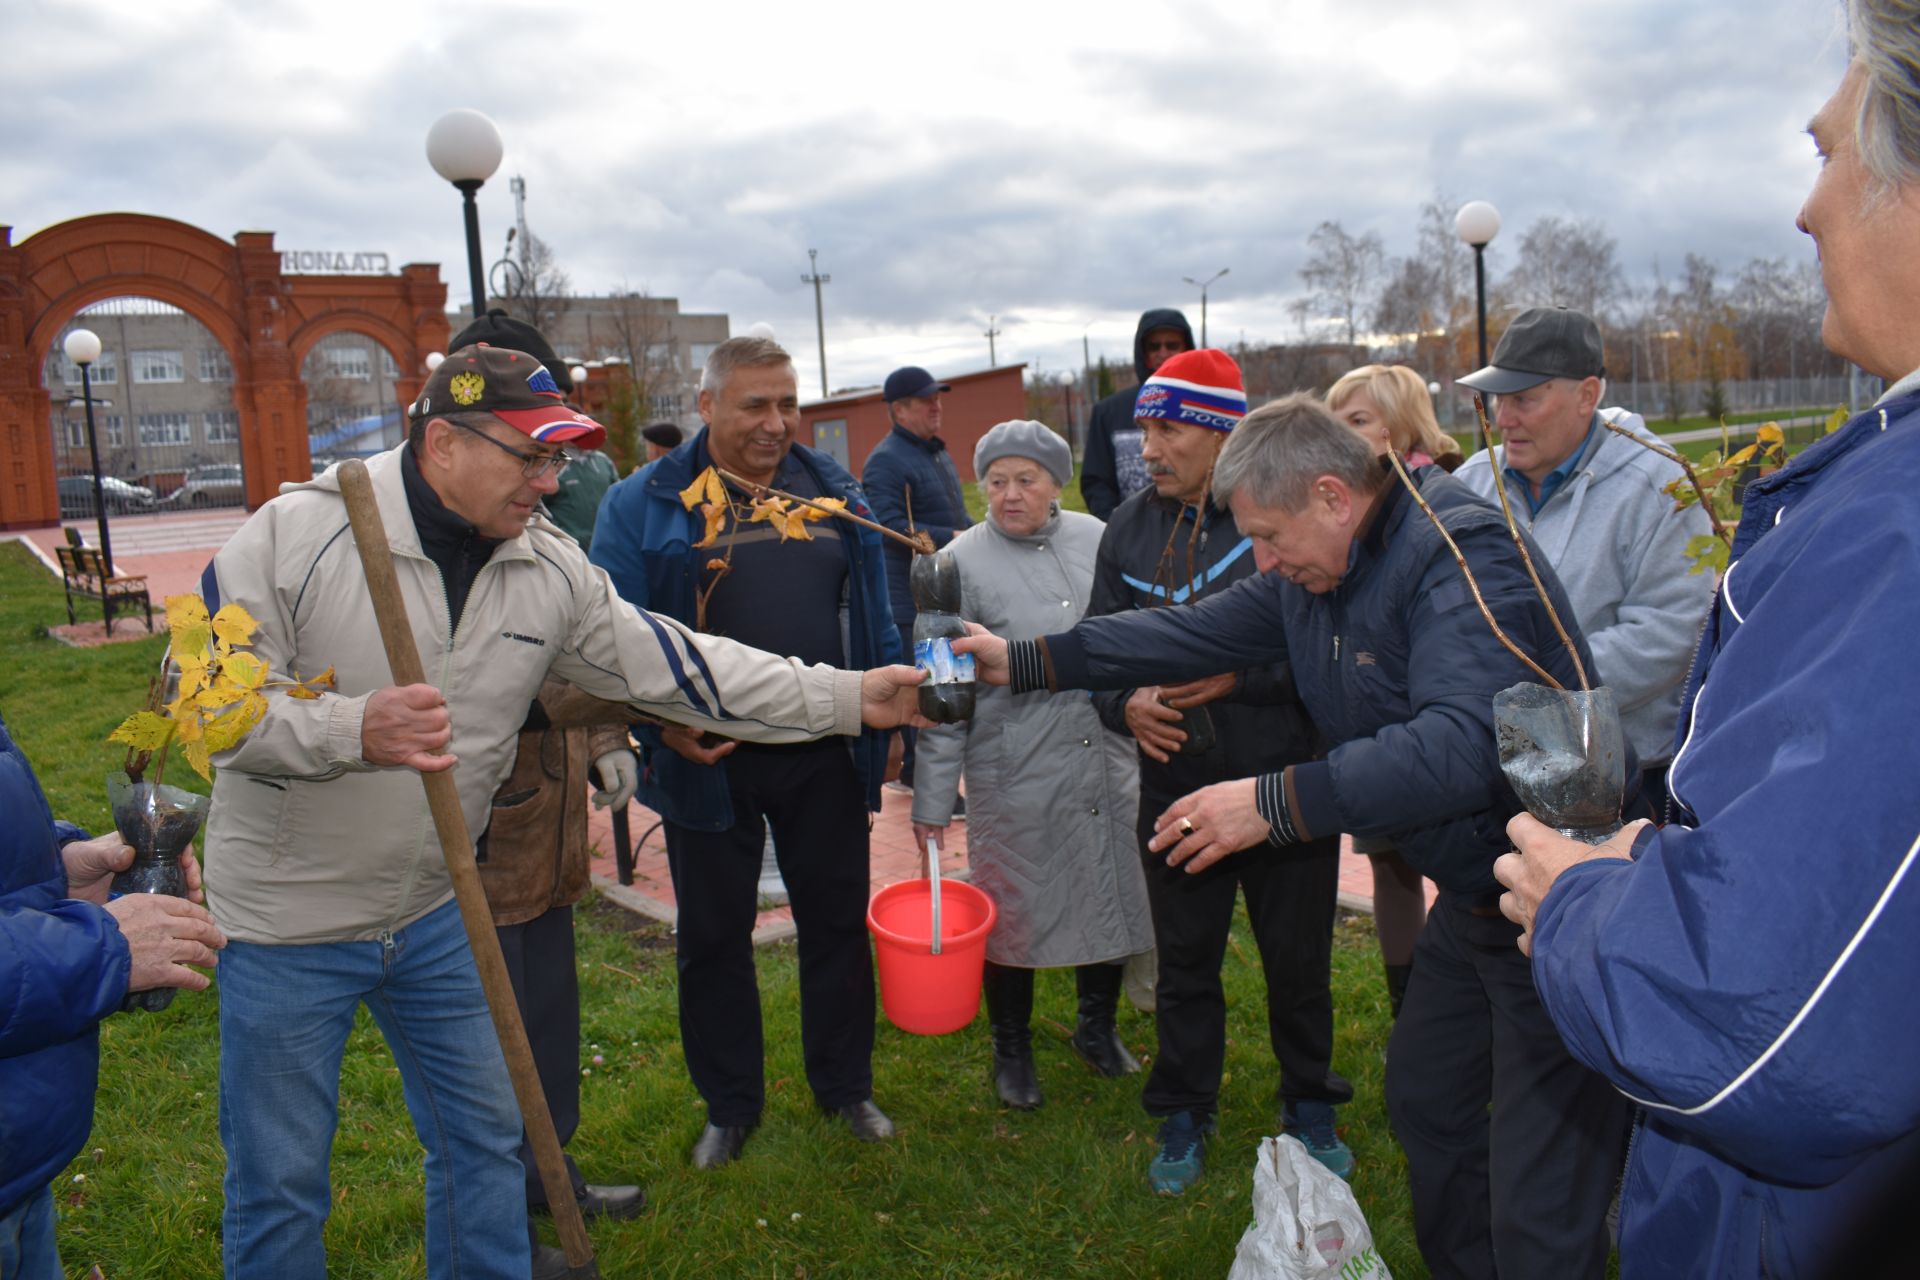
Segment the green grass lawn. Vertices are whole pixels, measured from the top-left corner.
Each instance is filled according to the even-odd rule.
[[[705,1117],[679,1052],[670,934],[591,899],[579,917],[585,1056],[602,1058],[583,1082],[583,1125],[571,1148],[594,1181],[643,1180],[654,1204],[640,1219],[591,1229],[607,1277],[1222,1277],[1250,1217],[1251,1170],[1260,1136],[1277,1131],[1276,1071],[1267,1042],[1258,956],[1241,917],[1224,964],[1231,1017],[1223,1108],[1206,1179],[1182,1199],[1155,1198],[1145,1184],[1155,1125],[1138,1107],[1138,1082],[1097,1079],[1069,1051],[1073,981],[1066,971],[1042,974],[1036,1001],[1037,1058],[1049,1105],[1034,1114],[1000,1109],[991,1092],[984,1018],[957,1035],[922,1039],[881,1024],[874,1060],[877,1099],[901,1128],[893,1143],[864,1146],[815,1113],[804,1079],[798,1038],[796,958],[791,943],[764,948],[759,961],[768,1045],[768,1112],[737,1166],[697,1175],[685,1159]],[[217,986],[158,1015],[116,1015],[103,1026],[99,1106],[89,1146],[55,1184],[62,1252],[71,1274],[98,1262],[110,1279],[188,1280],[219,1275],[222,1152],[217,1135]],[[104,737],[141,700],[161,639],[77,652],[47,638],[44,627],[65,619],[59,587],[19,546],[0,543],[0,630],[9,658],[0,668],[0,710],[35,764],[57,813],[98,829],[106,818],[102,778],[120,759]],[[366,1280],[418,1276],[423,1270],[421,1161],[390,1054],[364,1013],[347,1049],[333,1167],[333,1210],[328,1229],[331,1275]],[[1338,1067],[1358,1090],[1341,1123],[1359,1162],[1353,1185],[1395,1277],[1425,1276],[1412,1237],[1403,1159],[1387,1128],[1382,1099],[1383,1052],[1390,1023],[1370,921],[1342,921],[1334,955]],[[1152,1019],[1122,1004],[1121,1033],[1143,1059],[1154,1051]]]

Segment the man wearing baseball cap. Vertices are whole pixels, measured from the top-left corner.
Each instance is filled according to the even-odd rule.
[[[288,489],[254,513],[212,560],[201,585],[209,609],[237,603],[258,620],[255,654],[276,673],[335,669],[338,689],[307,701],[272,695],[265,715],[241,745],[221,753],[205,847],[208,905],[230,940],[221,968],[221,1136],[227,1159],[222,1243],[228,1277],[323,1278],[329,1155],[336,1125],[342,1053],[363,1002],[389,1042],[426,1159],[425,1262],[430,1280],[525,1280],[531,1268],[519,1112],[415,772],[453,770],[470,831],[483,833],[529,708],[550,672],[638,714],[761,742],[792,742],[897,725],[909,716],[917,674],[903,666],[856,672],[801,665],[634,610],[538,508],[574,452],[603,440],[601,424],[569,407],[549,369],[526,353],[478,344],[451,352],[411,407],[409,440],[367,463],[415,641],[436,683],[394,687],[335,470]],[[534,1275],[565,1275],[564,1255],[542,1248]]]
[[[1159,963],[1154,1004],[1159,1046],[1142,1098],[1146,1111],[1161,1118],[1160,1149],[1148,1172],[1154,1190],[1177,1195],[1200,1176],[1219,1098],[1227,1034],[1220,970],[1236,896],[1243,890],[1268,983],[1268,1016],[1279,1066],[1284,1125],[1330,1168],[1345,1175],[1353,1158],[1334,1130],[1335,1105],[1351,1100],[1351,1085],[1332,1069],[1331,934],[1338,880],[1338,836],[1330,834],[1296,849],[1261,849],[1193,875],[1148,855],[1145,867]],[[1251,543],[1210,490],[1214,462],[1247,409],[1241,371],[1222,350],[1206,349],[1177,353],[1162,362],[1139,390],[1133,411],[1150,486],[1119,502],[1101,542],[1087,617],[1190,605],[1257,574]],[[1214,783],[1272,773],[1315,756],[1317,735],[1293,688],[1287,664],[1280,661],[1185,681],[1094,694],[1093,702],[1109,729],[1135,737],[1140,758],[1139,840],[1144,851],[1156,818],[1177,799]],[[1104,1075],[1139,1068],[1113,1038],[1114,991],[1091,991],[1083,968],[1077,1050]]]
[[[922,367],[906,366],[889,373],[882,389],[892,425],[888,434],[869,455],[861,473],[861,483],[877,520],[899,533],[925,532],[936,548],[945,546],[958,533],[971,526],[955,465],[940,432],[943,420],[942,395],[952,390]],[[905,654],[913,653],[912,629],[916,612],[909,584],[911,552],[888,540],[885,549],[889,596]],[[911,791],[914,771],[914,730],[902,730],[903,753],[897,782],[886,784],[895,791]],[[965,819],[964,798],[954,816]]]
[[[1458,380],[1463,386],[1498,397],[1492,417],[1499,445],[1468,460],[1455,475],[1474,492],[1496,503],[1495,476],[1506,486],[1511,507],[1545,552],[1570,597],[1599,671],[1595,681],[1612,689],[1625,731],[1644,770],[1641,800],[1655,817],[1665,809],[1665,776],[1671,756],[1682,688],[1715,583],[1711,574],[1689,572],[1687,544],[1710,531],[1707,515],[1696,505],[1680,510],[1665,489],[1684,475],[1680,466],[1606,428],[1603,417],[1644,440],[1656,441],[1639,415],[1619,408],[1597,409],[1606,389],[1602,335],[1590,316],[1564,307],[1522,311],[1503,334],[1488,367]]]

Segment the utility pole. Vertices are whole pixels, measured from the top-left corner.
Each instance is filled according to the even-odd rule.
[[[524,178],[517,175],[510,180],[510,188],[515,204],[515,230],[518,234],[520,265],[523,280],[527,279],[530,268],[530,240],[525,219],[526,185]]]
[[[988,338],[990,350],[990,367],[997,367],[997,350],[995,344],[995,340],[1002,332],[995,326],[996,316],[990,315],[989,326],[984,335]]]
[[[821,287],[830,282],[831,277],[819,273],[817,267],[817,250],[809,248],[808,252],[811,268],[809,273],[801,277],[802,282],[813,286],[815,294],[821,393],[823,400],[828,394],[828,379],[824,340],[824,320]]]

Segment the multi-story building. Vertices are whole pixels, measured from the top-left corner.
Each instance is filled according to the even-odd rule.
[[[648,421],[671,420],[688,429],[699,426],[696,403],[700,373],[710,352],[730,336],[728,315],[682,313],[677,299],[629,293],[615,295],[518,299],[497,304],[539,329],[563,360],[590,366],[623,363],[646,395],[644,415]],[[471,321],[471,307],[463,307],[449,318],[456,335]]]

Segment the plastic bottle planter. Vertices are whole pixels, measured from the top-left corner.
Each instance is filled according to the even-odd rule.
[[[1498,751],[1502,770],[1528,812],[1564,835],[1594,845],[1602,842],[1621,829],[1621,811],[1625,789],[1625,744],[1619,716],[1610,688],[1600,687],[1587,691],[1551,689],[1535,683],[1522,683],[1500,692],[1493,703]]]
[[[910,584],[916,610],[913,632],[915,666],[929,673],[917,690],[920,714],[937,723],[957,723],[972,719],[975,702],[975,664],[971,655],[953,653],[950,641],[968,635],[960,616],[962,601],[962,580],[959,566],[948,552],[914,556],[910,568]]]
[[[210,798],[171,786],[132,782],[125,773],[108,774],[107,784],[115,826],[122,840],[136,851],[132,865],[113,879],[112,888],[117,894],[160,893],[183,898],[187,890],[179,859],[202,825]],[[169,1007],[177,989],[169,987],[128,994],[121,1008],[157,1012]]]
[[[1187,708],[1181,712],[1181,720],[1178,726],[1187,736],[1177,749],[1177,754],[1189,756],[1203,755],[1213,750],[1217,741],[1213,719],[1208,708],[1203,705]]]

